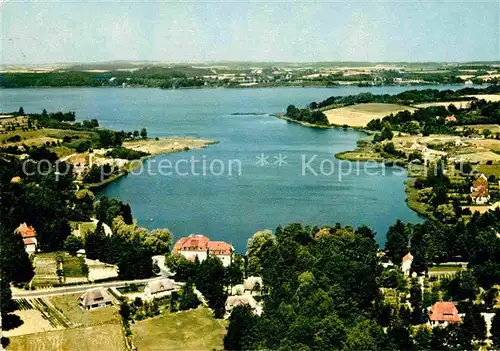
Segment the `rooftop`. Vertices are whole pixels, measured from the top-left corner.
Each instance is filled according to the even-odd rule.
[[[20,234],[23,238],[27,238],[36,237],[36,235],[37,235],[35,230],[32,226],[28,226],[25,221],[24,223],[20,224],[18,228],[16,228],[15,233]]]
[[[429,312],[429,317],[431,321],[450,322],[460,322],[461,318],[457,309],[454,302],[446,301],[439,301],[434,304],[431,308]]]

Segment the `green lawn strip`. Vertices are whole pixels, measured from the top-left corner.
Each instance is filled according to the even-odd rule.
[[[214,318],[209,310],[205,308],[198,308],[198,309],[174,313],[169,313],[153,318],[137,322],[131,326],[134,337],[134,344],[140,350],[156,349],[167,350],[200,350],[223,349],[223,338],[226,332],[225,325]]]

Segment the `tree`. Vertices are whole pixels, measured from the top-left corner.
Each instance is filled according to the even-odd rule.
[[[64,249],[65,250],[69,252],[70,254],[74,255],[76,254],[78,250],[82,249],[84,247],[83,244],[82,240],[80,238],[73,235],[69,235],[65,240],[63,245]]]
[[[94,210],[94,206],[95,196],[90,190],[86,189],[82,189],[77,192],[75,198],[75,206],[73,214],[75,217],[74,219],[78,221],[88,221],[93,214]]]
[[[14,311],[15,310],[15,306],[13,301],[12,300],[12,295],[10,287],[9,282],[1,278],[0,283],[0,310],[2,317],[2,318],[9,313]]]
[[[146,236],[145,243],[150,249],[154,255],[160,255],[168,253],[171,244],[173,239],[172,233],[167,229],[155,229]]]
[[[30,260],[25,250],[21,235],[13,233],[11,230],[6,230],[4,225],[0,222],[0,279],[8,285],[10,282],[19,283],[29,282],[32,278],[34,274],[33,268]]]
[[[426,326],[421,326],[416,329],[413,339],[414,343],[414,348],[412,348],[416,351],[426,351],[431,349],[431,345],[432,333],[430,329]]]
[[[25,114],[23,107],[21,106],[19,109],[18,114],[24,116]]]
[[[409,236],[409,232],[407,228],[404,223],[399,220],[394,225],[389,228],[387,235],[387,239],[385,247],[388,256],[394,263],[398,264],[402,261],[402,257],[408,252]]]
[[[381,327],[373,321],[369,320],[364,320],[355,325],[348,333],[344,346],[345,350],[353,351],[364,350],[387,350],[387,339]]]
[[[486,324],[484,319],[481,314],[479,306],[473,304],[469,305],[465,311],[465,316],[461,325],[463,334],[469,337],[471,341],[473,339],[481,342],[486,339]]]
[[[146,128],[142,128],[140,134],[141,138],[143,139],[147,139],[147,130]]]
[[[248,263],[247,265],[246,272],[247,276],[261,276],[262,272],[261,271],[262,269],[261,262],[266,252],[270,250],[275,245],[275,240],[271,231],[266,230],[257,232],[247,241],[247,251],[246,255]]]
[[[186,310],[193,309],[199,306],[200,302],[198,298],[194,292],[192,282],[188,281],[182,288],[181,292],[181,296],[179,304],[179,309],[182,310]]]
[[[420,284],[417,279],[412,279],[410,291],[410,302],[412,307],[411,318],[411,324],[416,325],[421,324],[423,321],[422,295],[422,292]]]
[[[253,330],[257,324],[257,319],[254,315],[250,305],[235,306],[229,318],[229,324],[226,335],[224,337],[224,350],[247,350],[252,348],[251,343],[248,339],[253,335]]]
[[[135,139],[139,137],[139,131],[135,130],[134,130],[133,134],[133,138]]]
[[[105,238],[105,234],[102,222],[99,221],[96,228],[94,232],[88,232],[85,238],[85,249],[87,258],[92,259],[99,259],[101,256],[101,251],[104,245]]]
[[[180,254],[175,253],[165,255],[165,264],[169,269],[169,270],[175,274],[175,279],[181,281],[186,281],[189,279],[194,279],[195,271],[198,267],[192,262]]]
[[[238,255],[235,255],[230,265],[229,266],[225,268],[226,272],[226,280],[230,286],[243,283],[243,266],[244,264],[242,256]]]
[[[215,256],[209,256],[200,264],[195,276],[195,284],[197,288],[203,295],[206,299],[210,308],[214,309],[216,318],[219,318],[223,316],[224,312],[226,298],[225,289],[225,270],[220,259]]]

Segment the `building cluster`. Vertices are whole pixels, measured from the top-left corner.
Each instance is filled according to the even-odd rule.
[[[197,258],[201,262],[211,255],[218,257],[222,262],[225,267],[229,266],[231,263],[234,250],[233,246],[223,241],[212,241],[206,236],[199,234],[192,234],[187,237],[183,237],[176,242],[173,249],[173,253],[177,253],[180,254],[189,260],[193,261]]]

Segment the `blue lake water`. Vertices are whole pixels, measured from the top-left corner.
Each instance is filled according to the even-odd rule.
[[[147,128],[149,136],[197,136],[219,140],[218,144],[203,149],[159,156],[144,162],[145,171],[138,175],[128,175],[102,189],[100,194],[118,198],[130,204],[139,225],[149,228],[169,228],[176,238],[193,233],[202,233],[214,240],[224,240],[233,244],[237,251],[244,252],[248,238],[257,230],[270,229],[293,222],[315,225],[368,225],[376,231],[378,244],[384,245],[387,228],[397,220],[418,222],[422,219],[406,206],[404,186],[406,175],[401,169],[359,164],[335,160],[334,153],[354,149],[362,133],[353,131],[308,128],[266,115],[233,115],[233,113],[281,113],[289,103],[301,107],[313,101],[320,101],[332,95],[347,95],[362,92],[394,94],[409,89],[405,87],[390,87],[370,88],[348,87],[341,88],[208,89],[194,90],[179,90],[103,88],[57,88],[0,90],[0,111],[13,111],[22,106],[26,112],[63,110],[76,112],[78,120],[97,118],[101,126],[126,131]],[[171,176],[162,168],[164,175],[160,175],[159,164],[175,166],[177,162],[180,175],[173,171]],[[438,89],[458,89],[464,86],[437,86]],[[259,156],[264,156],[267,163],[257,164]],[[190,164],[191,159],[198,161],[192,171]],[[277,158],[281,153],[283,162],[278,165]],[[205,177],[202,170],[204,161],[206,165]]]

